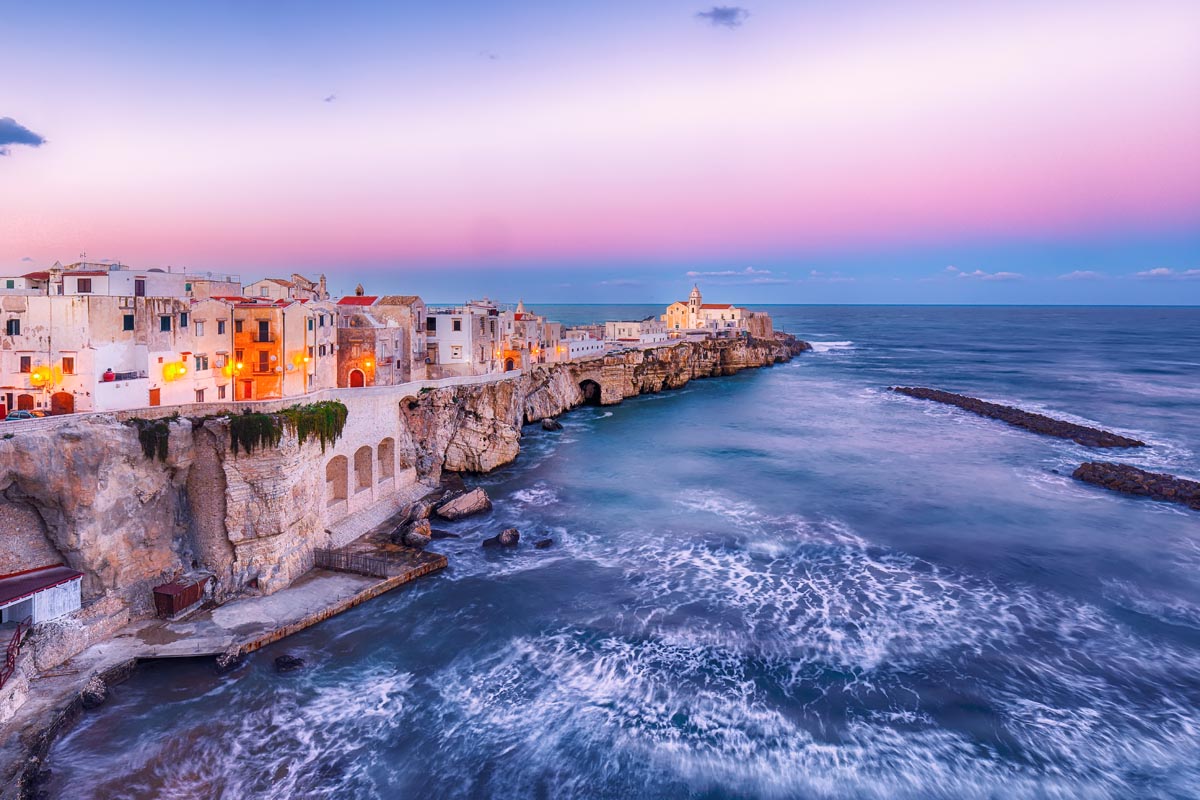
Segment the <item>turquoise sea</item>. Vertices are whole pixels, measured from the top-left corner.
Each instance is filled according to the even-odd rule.
[[[783,306],[771,309],[778,326],[813,342],[816,349],[782,365],[565,415],[562,433],[526,429],[520,458],[508,468],[475,479],[496,501],[492,514],[447,526],[464,538],[438,542],[452,566],[256,654],[238,671],[221,677],[204,661],[149,664],[53,747],[49,791],[56,797],[287,798],[1200,798],[1200,512],[1084,486],[1068,477],[1078,463],[1099,457],[1200,479],[1200,308],[847,307]],[[1100,452],[885,391],[890,384],[932,385],[1126,433],[1150,443],[1144,450]],[[646,316],[658,307],[560,306],[534,309],[569,323]],[[512,553],[480,549],[481,539],[509,526],[521,529],[524,544]],[[310,668],[279,676],[271,661],[284,651],[305,657]],[[555,547],[537,551],[528,543],[547,535]]]

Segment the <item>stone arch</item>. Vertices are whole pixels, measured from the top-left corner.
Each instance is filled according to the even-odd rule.
[[[329,505],[346,500],[348,496],[348,459],[344,456],[336,456],[327,463],[326,471],[327,501]]]
[[[379,469],[379,474],[378,478],[381,482],[386,479],[393,478],[395,474],[395,442],[393,438],[389,437],[383,439],[379,444],[377,450],[377,457]]]
[[[515,364],[514,359],[510,358],[505,358],[504,371],[513,371],[515,368]]]
[[[370,489],[373,484],[373,465],[372,448],[368,445],[364,445],[357,450],[354,457],[355,493]]]
[[[365,386],[365,373],[360,369],[355,368],[350,371],[349,376],[349,388],[360,388]]]
[[[599,383],[590,379],[580,381],[579,386],[582,396],[582,403],[585,405],[600,405],[602,401],[602,389]]]

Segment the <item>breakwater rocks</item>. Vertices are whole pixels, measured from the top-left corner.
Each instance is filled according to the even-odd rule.
[[[1133,466],[1108,462],[1087,462],[1077,468],[1071,477],[1115,491],[1184,505],[1200,511],[1200,482],[1176,477],[1170,474],[1149,472]]]
[[[1085,446],[1100,448],[1124,448],[1145,446],[1144,442],[1099,429],[1055,419],[1044,415],[945,391],[921,387],[889,387],[892,391],[912,397],[952,405],[982,416],[999,420],[1011,425],[1044,435],[1068,439]]]

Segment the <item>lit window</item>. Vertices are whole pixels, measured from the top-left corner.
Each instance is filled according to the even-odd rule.
[[[75,361],[74,357],[66,357],[64,356],[62,360],[62,374],[71,375],[75,374]]]
[[[19,373],[31,373],[31,356],[19,356]]]

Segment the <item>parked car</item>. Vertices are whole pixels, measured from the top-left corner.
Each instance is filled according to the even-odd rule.
[[[39,410],[15,410],[8,413],[4,421],[11,421],[46,417],[50,415],[47,412]]]

